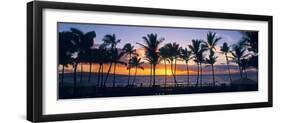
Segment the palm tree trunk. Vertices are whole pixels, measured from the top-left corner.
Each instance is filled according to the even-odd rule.
[[[100,76],[101,70],[101,63],[99,66],[98,75],[97,86],[98,88],[101,84],[100,83],[100,78],[101,74]]]
[[[188,87],[190,85],[189,78],[189,69],[188,62],[186,62],[186,66],[187,74],[187,81]]]
[[[116,77],[115,79],[116,75],[115,73],[116,71],[116,63],[114,63],[114,67],[113,76],[113,87],[115,87],[115,81]]]
[[[177,83],[176,78],[174,74],[173,65],[173,61],[171,59],[171,72],[174,79],[175,87]]]
[[[92,69],[92,63],[90,62],[89,74],[88,79],[88,84],[90,82]]]
[[[135,67],[135,72],[132,84],[133,86],[135,81],[137,71],[137,67]]]
[[[127,84],[129,88],[130,80],[130,68],[131,70],[130,66],[131,54],[129,54],[129,63],[128,61],[129,69],[129,73],[127,83]]]
[[[76,95],[77,81],[77,71],[78,63],[75,63],[74,67],[74,71],[73,75],[74,73],[73,77],[74,81],[73,79],[74,82],[74,86],[73,89],[74,95]]]
[[[107,82],[109,74],[110,74],[111,68],[113,63],[111,62],[106,76],[104,82],[105,84]]]
[[[82,82],[83,76],[83,63],[81,63],[81,67],[80,76],[80,82]]]
[[[248,78],[248,75],[246,69],[244,69],[245,77]]]
[[[150,76],[149,85],[151,88],[152,84],[152,64],[150,64]]]
[[[176,72],[177,66],[176,68],[177,62],[176,57],[175,59],[174,70],[174,74],[175,76],[174,77],[176,82]]]
[[[130,76],[131,68],[129,66],[129,72],[127,84],[129,87],[130,83]]]
[[[165,78],[164,87],[166,88],[167,77],[167,73],[166,60],[164,60],[165,68]]]
[[[104,78],[104,70],[103,72],[104,68],[103,70],[103,65],[102,63],[101,72],[101,79],[102,87],[105,87]]]
[[[64,84],[63,80],[64,82],[64,75],[65,65],[61,66],[64,67],[62,69],[61,82],[62,87]]]
[[[199,67],[199,63],[197,63],[197,75],[196,88],[198,86],[199,82],[199,70],[200,72]]]
[[[201,88],[203,84],[202,80],[203,76],[202,69],[202,63],[200,63],[200,84]]]
[[[155,88],[155,84],[156,72],[156,64],[153,64],[153,88]]]
[[[242,71],[240,65],[238,65],[239,70],[241,79],[243,78]]]
[[[212,63],[211,68],[212,66],[212,71],[213,83],[213,87],[215,87],[215,80],[214,69],[214,65]]]
[[[227,64],[229,75],[230,81],[232,84],[232,79],[230,70],[229,61],[227,55],[225,54]]]

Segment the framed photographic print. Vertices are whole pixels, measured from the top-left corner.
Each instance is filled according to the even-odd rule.
[[[35,1],[27,4],[27,106],[27,120],[35,122],[69,120],[129,116],[176,113],[219,110],[266,107],[272,107],[272,16],[222,13],[163,9],[131,7],[70,3]]]

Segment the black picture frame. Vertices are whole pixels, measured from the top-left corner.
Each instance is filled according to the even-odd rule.
[[[98,118],[117,117],[129,116],[146,115],[160,114],[179,113],[189,112],[210,111],[217,110],[240,109],[248,108],[271,107],[273,106],[272,83],[273,74],[272,73],[272,56],[272,43],[273,31],[272,33],[273,21],[273,16],[239,14],[225,13],[193,11],[178,10],[162,9],[151,8],[129,7],[119,6],[97,5],[89,4],[71,3],[35,1],[27,3],[27,120],[34,122],[57,121],[71,120],[88,119]],[[129,110],[85,113],[86,112],[67,114],[49,115],[45,115],[41,112],[43,112],[42,102],[43,98],[42,91],[43,86],[42,83],[42,73],[43,69],[42,64],[42,26],[42,19],[43,15],[42,10],[46,8],[53,9],[77,10],[94,11],[107,12],[130,13],[146,14],[157,15],[180,16],[196,17],[213,18],[228,19],[249,20],[264,21],[268,22],[268,83],[268,101],[264,102],[251,103],[231,104],[217,105],[197,106],[165,108],[151,109]]]

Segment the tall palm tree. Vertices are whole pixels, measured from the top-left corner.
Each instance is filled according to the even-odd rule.
[[[222,39],[221,37],[217,37],[216,33],[210,32],[208,32],[207,35],[207,39],[206,43],[208,47],[209,51],[209,59],[207,59],[207,61],[210,65],[211,63],[212,72],[213,82],[213,86],[215,86],[215,78],[214,69],[214,65],[216,61],[217,56],[216,58],[215,53],[216,49],[215,46],[217,45],[218,41]]]
[[[202,66],[201,66],[204,61],[204,55],[203,53],[207,50],[206,45],[203,44],[204,41],[202,40],[194,39],[196,40],[192,40],[192,44],[187,46],[189,47],[189,48],[192,52],[194,56],[194,62],[197,63],[197,74],[196,87],[197,87],[199,83],[199,79],[200,71],[201,71],[201,75],[202,73]],[[202,75],[201,76],[202,79]],[[201,70],[200,69],[201,67]]]
[[[173,75],[175,86],[177,85],[176,74],[176,62],[180,54],[179,49],[179,43],[178,45],[175,41],[174,43],[169,43],[164,45],[164,46],[168,51],[168,58],[170,62],[171,68],[170,67],[171,71],[172,75]]]
[[[184,60],[186,65],[187,77],[187,84],[190,85],[189,76],[189,65],[188,64],[191,59],[192,59],[191,54],[193,53],[186,48],[180,48],[180,58]]]
[[[132,59],[132,55],[136,55],[136,49],[135,51],[134,46],[129,43],[128,43],[124,45],[123,49],[122,49],[124,53],[128,56],[129,56],[128,60],[128,64],[126,65],[129,65],[129,61]],[[131,71],[130,67],[126,67],[129,68],[128,71],[129,72],[128,75],[127,85],[129,86],[130,82],[130,77]]]
[[[245,54],[246,53],[246,49],[244,48],[240,45],[234,45],[233,47],[233,51],[231,51],[232,57],[234,62],[238,64],[238,68],[240,72],[240,77],[243,78],[242,71],[242,64],[241,60],[249,55]]]
[[[73,53],[75,53],[77,49],[75,45],[78,43],[79,39],[74,33],[68,31],[66,32],[59,32],[59,63],[62,67],[62,73],[61,80],[60,80],[63,85],[64,79],[64,75],[65,67],[72,63],[72,57]]]
[[[110,57],[111,61],[109,67],[104,83],[106,83],[112,67],[113,63],[113,53],[115,49],[116,51],[116,47],[118,43],[120,43],[121,40],[116,38],[115,34],[109,34],[105,35],[103,39],[101,40],[103,40],[103,44],[101,44],[105,46],[104,47],[110,46],[109,47],[111,48],[109,48],[111,53],[109,54],[111,54]]]
[[[96,36],[96,35],[95,31],[92,31],[85,33],[80,30],[76,28],[70,28],[71,32],[75,34],[79,37],[79,40],[77,44],[76,43],[77,47],[77,53],[76,53],[77,55],[74,61],[75,62],[74,69],[74,80],[75,84],[77,80],[76,76],[78,63],[85,62],[85,60],[87,52],[90,52],[91,48],[94,44],[94,39]],[[80,80],[82,80],[82,74],[83,70],[82,72],[83,65],[81,63],[81,69]]]
[[[129,65],[130,63],[129,67],[134,68],[135,68],[135,72],[132,84],[133,86],[134,84],[137,72],[138,67],[139,68],[143,70],[145,69],[142,67],[142,63],[143,64],[145,63],[141,61],[141,58],[137,58],[135,55],[133,58],[132,56],[132,60],[131,58]]]
[[[146,61],[149,61],[152,66],[153,70],[153,88],[155,88],[156,69],[156,65],[158,64],[160,60],[159,53],[159,48],[160,44],[164,41],[164,38],[158,38],[157,34],[156,34],[150,33],[152,34],[148,34],[148,35],[143,37],[144,43],[145,44],[137,43],[138,44],[144,48],[146,52],[146,59],[149,59]]]
[[[221,51],[224,55],[226,60],[226,64],[227,64],[229,76],[230,82],[232,82],[231,72],[230,71],[229,60],[228,55],[231,51],[230,50],[230,46],[227,46],[229,45],[225,42],[224,42],[220,49]]]
[[[167,79],[167,66],[166,61],[170,62],[169,61],[169,48],[165,46],[164,46],[159,49],[160,53],[160,55],[161,59],[164,61],[165,71],[165,75],[164,86],[166,89]]]

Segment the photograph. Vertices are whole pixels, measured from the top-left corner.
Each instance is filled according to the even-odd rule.
[[[232,92],[258,91],[258,37],[259,32],[255,30],[242,30],[224,29],[202,28],[175,27],[137,25],[127,25],[111,24],[91,23],[57,22],[57,58],[58,56],[57,68],[58,99],[102,98],[107,97],[142,96],[154,96],[184,94]]]

